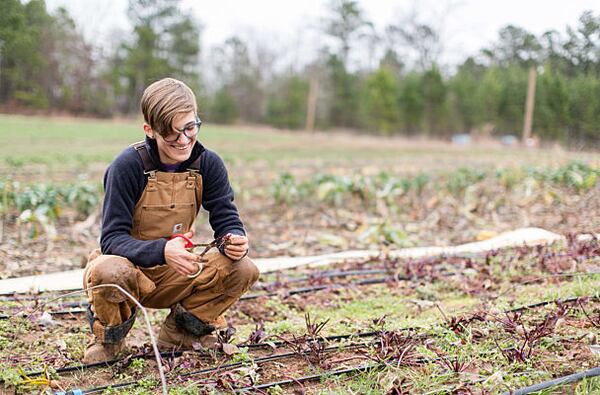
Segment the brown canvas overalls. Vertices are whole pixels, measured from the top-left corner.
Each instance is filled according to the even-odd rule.
[[[90,256],[84,274],[84,289],[97,285],[110,283],[119,285],[133,295],[143,306],[153,308],[171,308],[171,312],[162,327],[159,339],[166,340],[166,344],[178,346],[189,346],[189,341],[227,325],[222,314],[245,293],[259,278],[258,269],[247,256],[236,262],[223,255],[215,248],[205,255],[206,261],[200,274],[194,278],[182,276],[167,265],[160,265],[149,268],[138,267],[124,257],[113,255],[103,255],[96,249]],[[150,240],[169,237],[176,233],[187,233],[192,227],[202,202],[202,178],[199,172],[199,158],[186,173],[169,173],[152,170],[148,171],[148,182],[134,210],[131,236],[140,240]],[[115,287],[88,290],[90,306],[88,317],[96,340],[104,345],[120,344],[133,324],[135,317],[135,304]],[[146,168],[152,165],[143,142],[133,145],[142,158]]]

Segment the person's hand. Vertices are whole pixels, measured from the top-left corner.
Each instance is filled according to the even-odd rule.
[[[235,261],[239,260],[245,256],[249,248],[248,238],[245,236],[231,234],[229,241],[229,244],[225,246],[224,251],[226,256]]]
[[[198,272],[199,266],[203,259],[197,255],[190,252],[185,249],[186,240],[180,237],[175,237],[167,242],[165,246],[164,253],[166,264],[178,273],[184,276],[192,275]],[[184,234],[184,236],[190,239],[193,237],[193,231]]]

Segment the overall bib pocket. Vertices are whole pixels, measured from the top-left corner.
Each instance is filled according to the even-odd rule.
[[[195,217],[195,203],[176,203],[165,205],[146,205],[142,206],[140,222],[139,226],[141,239],[153,239],[165,237],[170,237],[172,234],[185,232],[189,230]]]

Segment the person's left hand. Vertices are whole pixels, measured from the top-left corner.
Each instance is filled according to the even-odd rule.
[[[249,244],[247,236],[236,235],[232,234],[229,240],[229,244],[225,246],[224,251],[226,256],[235,261],[236,261],[244,257],[249,248]]]

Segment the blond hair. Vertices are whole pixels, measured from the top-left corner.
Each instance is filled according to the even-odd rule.
[[[165,78],[151,84],[144,90],[141,101],[141,109],[146,123],[156,132],[164,136],[168,135],[171,131],[173,119],[177,114],[192,112],[197,113],[196,97],[190,88],[184,82],[171,78]]]

